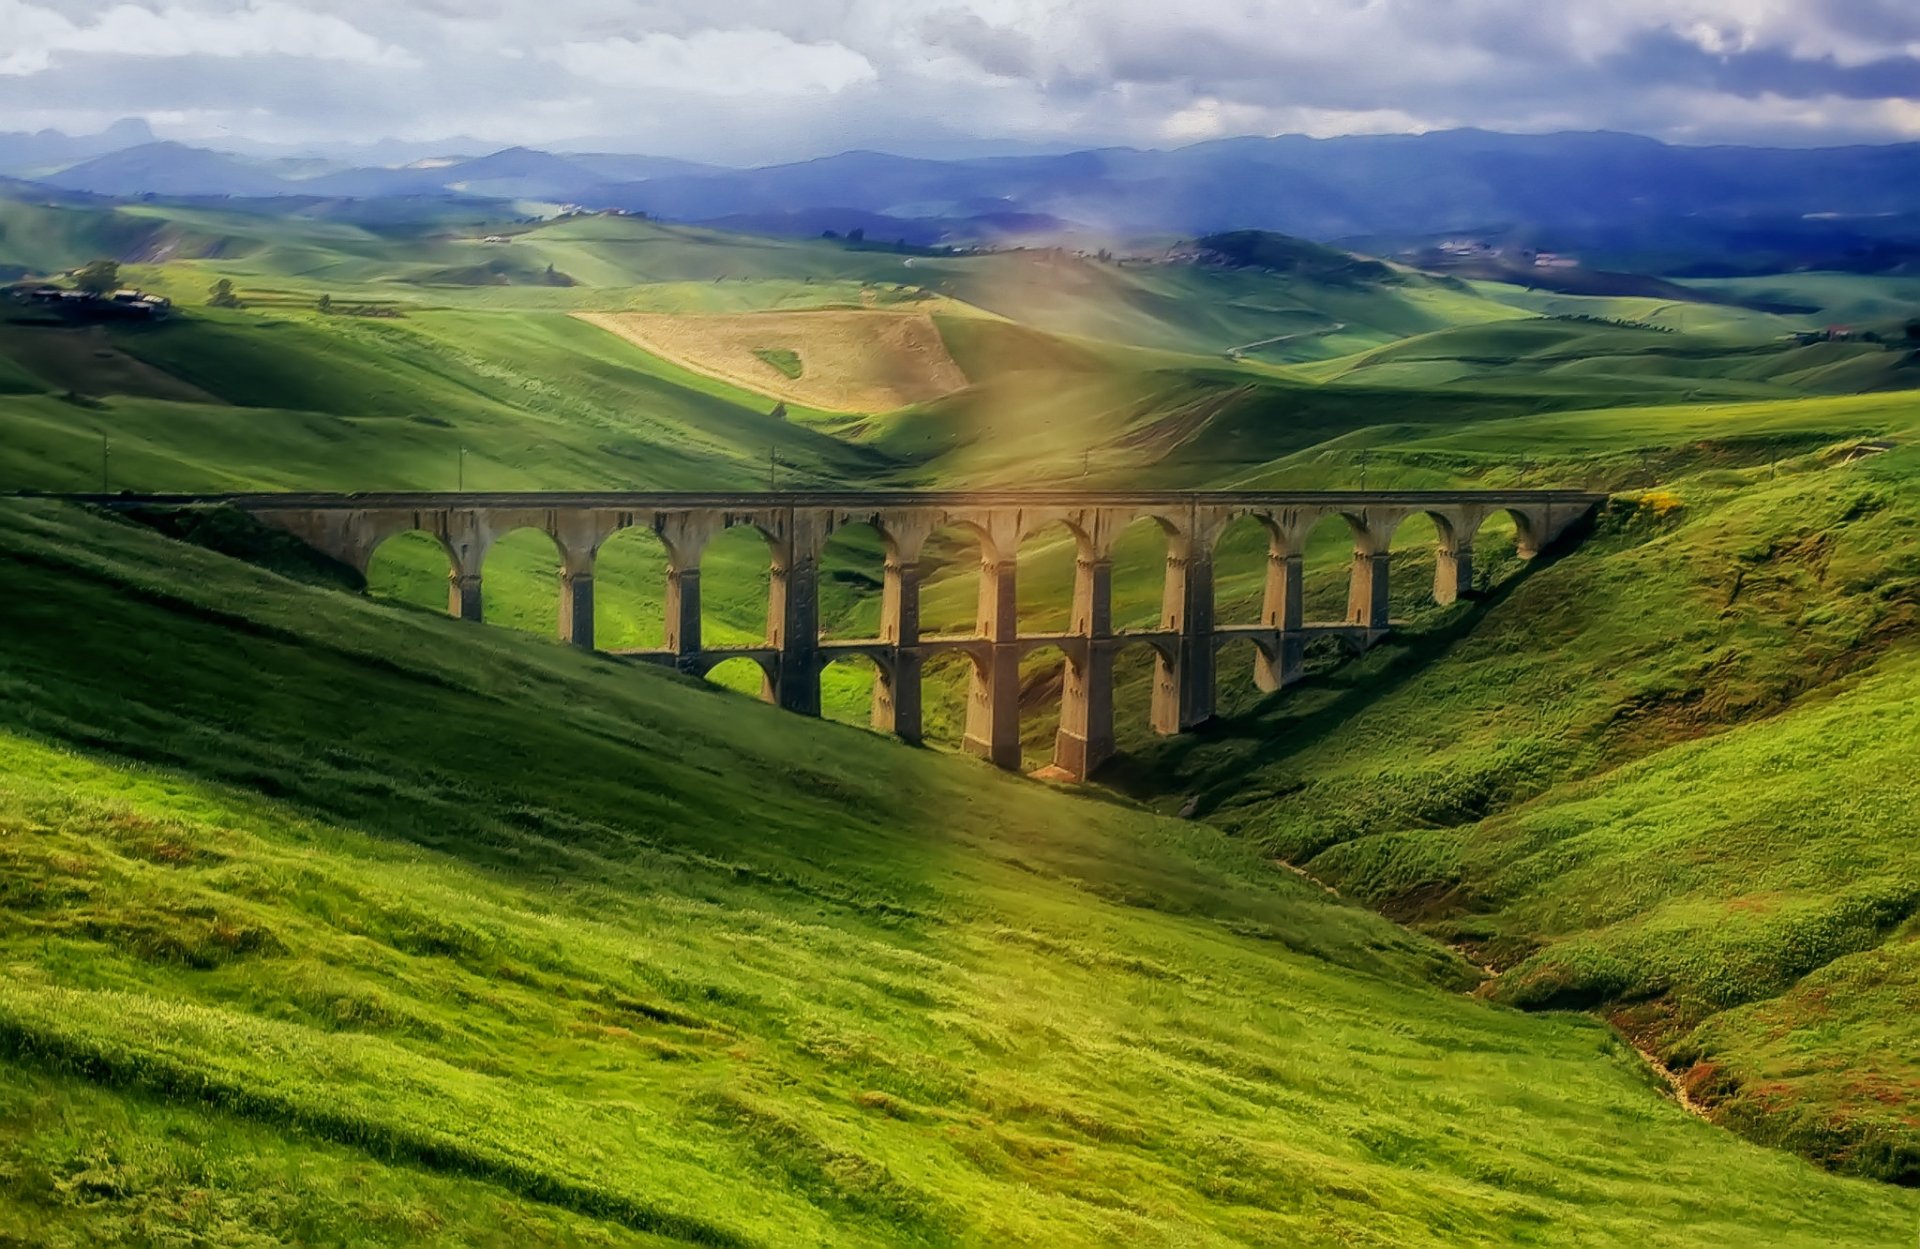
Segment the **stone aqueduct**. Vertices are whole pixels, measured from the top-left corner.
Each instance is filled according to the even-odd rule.
[[[424,530],[442,543],[450,564],[449,612],[464,619],[483,618],[482,569],[490,546],[506,533],[529,527],[550,535],[559,553],[559,631],[564,640],[592,649],[595,559],[605,541],[629,526],[650,529],[666,548],[664,648],[621,654],[701,674],[727,659],[747,657],[762,666],[767,699],[795,713],[819,715],[821,669],[835,658],[864,654],[878,669],[872,712],[874,727],[914,743],[921,738],[921,668],[933,654],[960,651],[972,660],[964,747],[1006,769],[1019,767],[1019,663],[1030,650],[1052,645],[1067,659],[1054,764],[1077,780],[1087,777],[1114,750],[1112,677],[1115,657],[1125,646],[1148,645],[1157,657],[1151,721],[1163,735],[1185,731],[1213,716],[1215,652],[1242,637],[1257,647],[1256,682],[1270,691],[1295,681],[1307,640],[1331,635],[1364,649],[1388,630],[1389,545],[1396,527],[1415,514],[1431,516],[1438,536],[1435,599],[1449,604],[1470,586],[1473,535],[1496,512],[1513,516],[1521,556],[1532,559],[1605,497],[1576,491],[1444,492],[988,492],[232,495],[200,500],[237,506],[365,574],[377,546],[398,533]],[[750,526],[764,536],[772,556],[765,644],[751,647],[709,647],[701,640],[700,571],[703,550],[715,535],[732,526]],[[837,528],[870,525],[885,541],[881,635],[862,641],[821,640],[816,581],[824,543]],[[931,534],[956,525],[977,537],[981,554],[977,625],[969,636],[932,636],[920,629],[921,551]],[[1079,547],[1070,628],[1062,633],[1021,633],[1016,616],[1016,554],[1024,538],[1063,525]],[[1156,521],[1167,542],[1162,618],[1158,630],[1115,630],[1110,605],[1112,544],[1121,531],[1142,517]],[[1216,624],[1212,561],[1215,542],[1228,523],[1250,516],[1266,530],[1270,549],[1259,624]],[[1333,515],[1345,519],[1354,540],[1347,613],[1341,621],[1307,622],[1302,611],[1302,549],[1314,526]]]

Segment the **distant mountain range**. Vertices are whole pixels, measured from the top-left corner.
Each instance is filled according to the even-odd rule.
[[[58,131],[0,133],[0,173],[21,176],[40,170],[57,169],[101,155],[154,142],[156,138],[144,120],[124,118],[96,135],[70,136]]]
[[[1074,234],[1089,238],[1189,237],[1238,229],[1264,229],[1317,240],[1441,236],[1451,231],[1530,231],[1543,238],[1629,237],[1649,251],[1667,231],[1711,235],[1760,223],[1793,245],[1832,250],[1834,236],[1881,238],[1880,221],[1899,221],[1904,239],[1920,196],[1920,144],[1807,149],[1672,146],[1639,136],[1599,132],[1523,136],[1464,130],[1420,135],[1234,138],[1169,150],[1113,149],[939,161],[860,151],[796,163],[740,171],[663,158],[601,153],[555,153],[523,148],[380,168],[255,159],[153,140],[141,123],[121,123],[98,136],[0,135],[0,172],[62,189],[121,197],[459,197],[556,202],[781,233],[863,230],[868,236],[913,242]],[[1912,249],[1890,249],[1898,264]]]

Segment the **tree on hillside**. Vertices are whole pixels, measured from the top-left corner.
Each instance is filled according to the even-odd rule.
[[[323,294],[319,296],[317,306],[319,312],[323,314],[330,314],[332,311],[332,300],[330,294]]]
[[[97,297],[111,293],[119,287],[119,263],[109,259],[100,259],[90,262],[74,274],[75,282],[79,289]]]
[[[214,307],[237,308],[243,306],[234,291],[233,284],[230,279],[220,278],[210,290],[209,305]]]

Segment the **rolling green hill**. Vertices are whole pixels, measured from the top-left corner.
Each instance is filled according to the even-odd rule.
[[[1780,397],[1802,394],[1852,394],[1875,389],[1913,389],[1920,373],[1905,345],[1858,342],[1829,342],[1801,345],[1778,338],[1757,342],[1723,333],[1677,333],[1654,322],[1604,321],[1582,314],[1446,329],[1411,337],[1362,353],[1310,366],[1301,373],[1320,381],[1441,388],[1464,384],[1477,389],[1607,397],[1618,403]]]
[[[1337,903],[1202,826],[1157,820],[834,728],[796,735],[780,713],[656,673],[290,581],[53,504],[0,507],[2,854],[0,981],[0,1232],[56,1245],[185,1233],[228,1244],[250,1237],[457,1243],[1498,1244],[1545,1236],[1619,1245],[1878,1244],[1915,1217],[1909,1194],[1821,1174],[1689,1118],[1601,1026],[1572,1016],[1535,1018],[1459,995],[1465,967],[1362,910]]]
[[[1256,701],[1242,671],[1223,682],[1235,712],[1203,738],[1154,742],[1133,725],[1131,764],[1115,771],[1134,792],[1198,795],[1199,813],[1492,966],[1494,997],[1530,1007],[1599,1009],[1668,1058],[1720,1120],[1851,1170],[1911,1184],[1920,1179],[1916,942],[1920,870],[1905,757],[1916,729],[1920,587],[1915,454],[1910,448],[1857,461],[1823,452],[1787,456],[1779,466],[1685,466],[1699,444],[1685,444],[1659,489],[1627,494],[1579,550],[1521,580],[1498,583],[1481,603],[1440,613],[1421,604],[1431,565],[1410,541],[1394,612],[1417,622],[1352,668],[1329,671],[1283,699]],[[1829,416],[1905,444],[1920,428],[1910,402],[1830,404]]]
[[[1596,1015],[1664,1060],[1714,1122],[1848,1173],[1913,1183],[1920,1109],[1920,867],[1904,761],[1913,737],[1920,414],[1908,354],[1873,344],[1784,342],[1796,321],[1724,306],[1593,300],[1406,276],[1318,282],[1228,266],[1119,264],[1046,252],[932,258],[744,238],[620,217],[400,228],[156,206],[10,213],[31,255],[84,259],[138,226],[136,281],[182,298],[185,315],[157,327],[0,324],[0,490],[146,489],[677,488],[844,483],[1256,487],[1590,485],[1620,496],[1581,548],[1524,570],[1500,522],[1481,535],[1479,597],[1437,610],[1424,521],[1396,536],[1395,637],[1357,662],[1315,653],[1303,687],[1258,698],[1244,644],[1222,652],[1222,721],[1166,742],[1145,732],[1147,669],[1127,666],[1118,695],[1125,751],[1092,803],[844,728],[812,729],[730,696],[516,635],[554,632],[553,547],[536,533],[509,536],[488,560],[488,630],[444,622],[445,557],[425,539],[381,548],[369,600],[280,578],[44,501],[0,505],[0,959],[0,1244],[44,1225],[71,1244],[154,1239],[158,1209],[219,1244],[373,1228],[388,1242],[807,1241],[911,1243],[1890,1243],[1917,1217],[1908,1194],[1825,1175],[1684,1118]],[[686,370],[569,314],[896,307],[928,311],[967,388],[893,413],[817,413]],[[658,643],[661,559],[640,534],[611,543],[597,573],[598,637],[609,648]],[[702,575],[708,637],[746,642],[764,629],[766,548],[743,529],[714,543]],[[1913,299],[1904,279],[1742,278],[1733,294],[1892,316]],[[881,552],[851,537],[828,550],[822,612],[838,637],[872,628]],[[1055,533],[1021,551],[1020,614],[1040,626],[1065,609],[1075,551]],[[1116,554],[1116,617],[1125,625],[1157,618],[1164,542],[1141,529]],[[1216,560],[1223,619],[1252,619],[1266,558],[1260,533],[1239,525]],[[929,628],[972,619],[969,552],[953,544],[924,595]],[[1313,614],[1338,613],[1350,557],[1333,524],[1307,550]],[[1032,763],[1046,757],[1060,657],[1028,661],[1023,720]],[[868,674],[839,663],[824,678],[833,717],[862,719]],[[931,736],[957,735],[957,672],[929,683]],[[200,307],[216,276],[237,281],[247,308]],[[1348,895],[1340,904],[1270,868],[1277,857]],[[451,282],[476,264],[505,283]]]

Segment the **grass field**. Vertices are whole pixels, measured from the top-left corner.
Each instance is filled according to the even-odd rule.
[[[1920,1162],[1920,850],[1911,825],[1920,414],[1905,354],[1870,344],[1789,344],[1796,321],[1719,305],[1654,306],[1416,279],[1355,290],[1219,269],[1104,264],[1046,253],[916,258],[597,217],[563,220],[482,245],[483,223],[416,234],[150,205],[105,213],[7,206],[5,246],[79,260],[124,242],[134,278],[189,305],[172,325],[79,330],[0,324],[0,488],[591,488],[1044,484],[1301,488],[1586,485],[1620,496],[1580,549],[1523,569],[1501,522],[1481,535],[1478,596],[1444,611],[1429,600],[1431,527],[1413,520],[1396,535],[1395,637],[1358,662],[1314,654],[1304,686],[1260,699],[1244,645],[1221,653],[1221,722],[1178,740],[1146,732],[1147,667],[1132,655],[1116,695],[1125,754],[1090,801],[841,727],[805,727],[739,698],[553,645],[555,553],[532,531],[502,540],[485,569],[491,630],[445,622],[445,556],[421,537],[382,546],[369,599],[292,582],[44,501],[0,508],[0,960],[0,1239],[150,1243],[183,1226],[212,1243],[336,1238],[348,1226],[386,1243],[717,1243],[1902,1244],[1920,1217],[1909,1193],[1825,1174],[1684,1115],[1603,1019],[1666,1061],[1715,1123],[1847,1173],[1912,1183]],[[765,373],[733,377],[624,342],[573,313],[897,317],[922,310],[963,388],[889,411],[767,410],[823,349],[787,340],[736,344]],[[595,579],[601,644],[658,645],[663,561],[645,533],[610,543]],[[708,638],[752,642],[765,630],[766,546],[744,528],[715,542],[702,573]],[[1731,293],[1890,319],[1913,298],[1903,280],[1797,275],[1723,284]],[[830,635],[872,631],[882,551],[853,531],[828,549],[821,606]],[[1073,545],[1056,532],[1021,551],[1021,618],[1057,626],[1072,586]],[[1156,618],[1165,542],[1144,525],[1116,549],[1116,619]],[[1266,554],[1255,526],[1229,531],[1215,561],[1223,620],[1252,619]],[[971,551],[947,533],[923,605],[930,629],[972,619]],[[1051,741],[1060,656],[1027,662],[1022,735],[1035,765]],[[1350,555],[1333,524],[1307,550],[1310,614],[1338,614]],[[823,678],[832,717],[864,721],[869,673],[838,663]],[[929,682],[929,736],[958,738],[958,670]],[[246,309],[198,307],[215,276],[238,281]],[[1343,904],[1271,867],[1277,857],[1340,889]],[[321,315],[319,294],[404,315]]]
[[[296,583],[52,504],[5,507],[3,848],[9,894],[1,942],[7,1234],[72,1245],[180,1228],[220,1242],[286,1235],[493,1243],[1299,1243],[1884,1244],[1920,1215],[1908,1193],[1825,1175],[1690,1118],[1603,1027],[1573,1016],[1532,1017],[1459,994],[1471,974],[1449,954],[1285,875],[1208,829],[1091,803],[843,729],[796,733],[780,713],[646,671]]]

